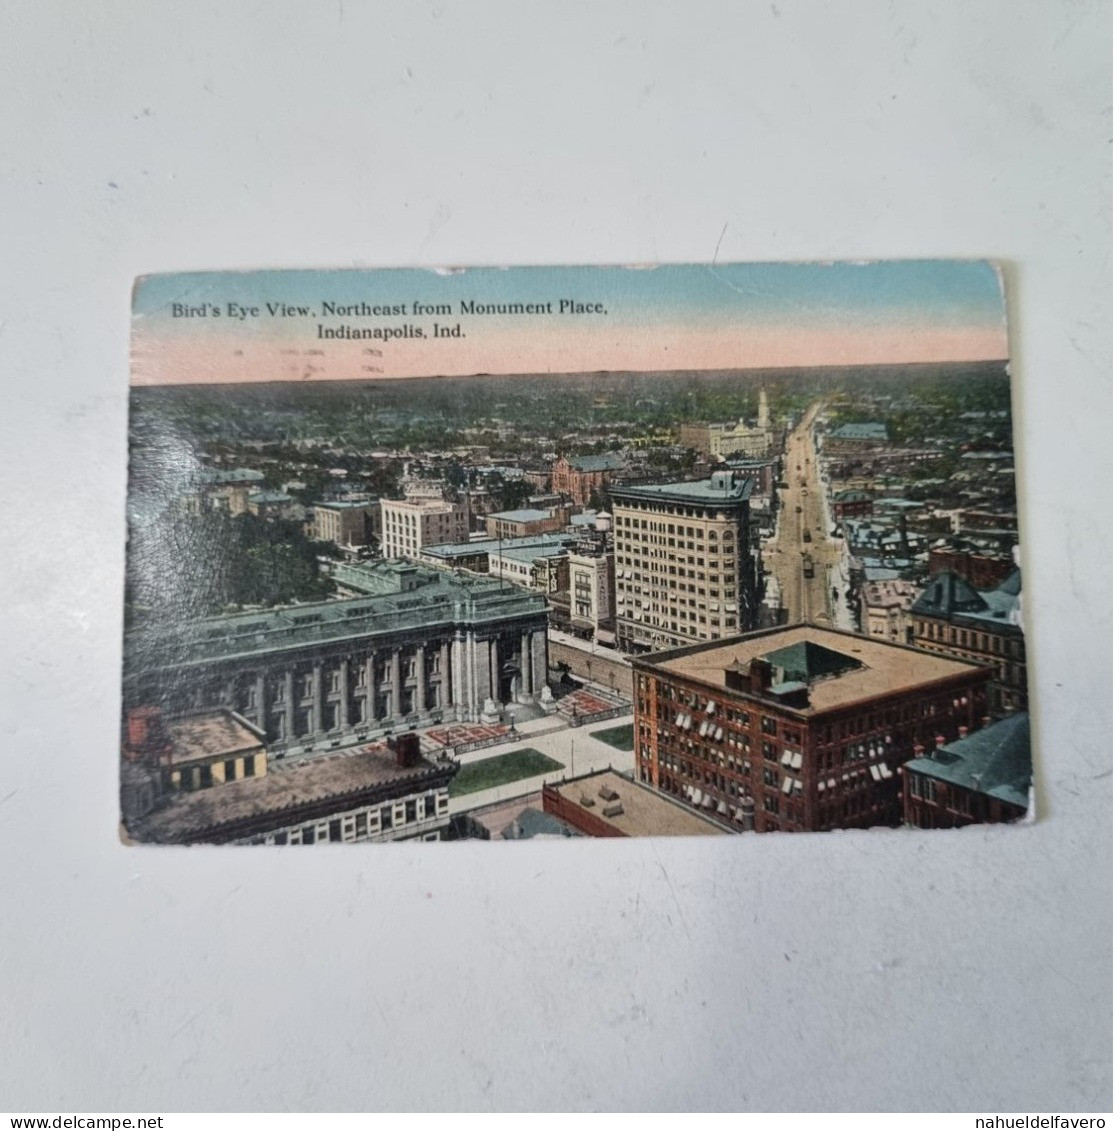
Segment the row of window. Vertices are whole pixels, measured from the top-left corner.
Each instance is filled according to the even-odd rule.
[[[306,845],[321,843],[356,842],[373,838],[390,831],[404,830],[409,826],[444,816],[448,813],[448,795],[444,790],[421,797],[397,801],[387,805],[364,808],[251,839],[251,843]],[[440,833],[435,831],[424,834],[421,839],[430,841],[440,839]]]

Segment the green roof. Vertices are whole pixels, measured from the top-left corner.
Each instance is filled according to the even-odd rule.
[[[646,484],[612,489],[612,497],[616,500],[629,499],[645,499],[662,502],[692,503],[706,505],[738,504],[749,499],[752,485],[751,479],[733,476],[731,472],[717,472],[708,480],[658,484]]]
[[[946,744],[929,754],[906,763],[906,770],[969,789],[1023,808],[1028,807],[1032,770],[1029,717],[1026,712],[1005,718],[954,742]]]
[[[862,667],[860,661],[811,641],[802,641],[766,654],[762,657],[782,673],[782,682],[789,684],[798,683],[807,684],[817,679],[841,674]]]
[[[625,465],[621,457],[611,454],[571,457],[567,458],[571,468],[579,472],[593,472],[621,470]]]
[[[1023,631],[1017,622],[1018,596],[1021,590],[1021,578],[1017,570],[996,589],[978,591],[962,577],[950,571],[944,571],[933,578],[911,606],[911,613],[983,626],[1001,633],[1014,634]]]

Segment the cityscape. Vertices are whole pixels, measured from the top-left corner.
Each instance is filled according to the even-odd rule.
[[[877,827],[945,828],[1021,819],[1029,808],[1031,769],[1009,378],[1005,362],[967,363],[177,385],[133,388],[121,772],[122,835],[131,842],[268,844],[733,834]]]

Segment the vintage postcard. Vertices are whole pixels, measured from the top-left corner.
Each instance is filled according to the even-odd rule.
[[[140,278],[134,290],[126,611],[120,769],[123,838],[132,843],[294,845],[385,841],[753,834],[892,826],[937,829],[1024,818],[1031,804],[1031,757],[1005,305],[999,271],[987,262],[909,262],[179,274]]]

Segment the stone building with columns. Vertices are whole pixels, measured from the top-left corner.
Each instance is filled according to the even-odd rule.
[[[482,578],[461,576],[400,560],[336,566],[337,582],[355,597],[220,616],[136,630],[125,637],[124,707],[153,706],[169,714],[216,709],[231,709],[262,731],[271,757],[322,752],[441,722],[487,720],[509,703],[534,703],[545,686],[547,667],[547,612],[544,596]]]

